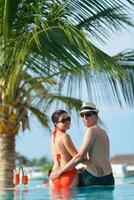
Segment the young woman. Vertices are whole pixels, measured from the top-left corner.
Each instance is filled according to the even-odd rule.
[[[54,164],[52,170],[53,171],[55,171],[59,169],[64,167],[77,153],[77,151],[73,143],[72,142],[70,136],[65,132],[70,128],[71,122],[71,118],[66,111],[62,110],[58,110],[54,112],[51,117],[52,121],[54,124],[55,128],[51,137],[51,147]],[[52,181],[52,180],[49,181],[49,185],[54,188],[58,189],[59,188],[70,188],[74,186],[78,185],[78,174],[76,169],[74,168],[72,168],[60,176],[56,179]]]

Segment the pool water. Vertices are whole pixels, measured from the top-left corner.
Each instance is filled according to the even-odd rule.
[[[0,191],[0,200],[47,200],[52,199],[57,200],[61,199],[64,200],[68,200],[68,199],[72,200],[76,199],[81,200],[134,200],[134,184],[131,183],[134,182],[134,177],[132,178],[122,179],[118,179],[116,180],[116,184],[114,189],[110,188],[90,187],[86,187],[76,188],[70,191],[66,190],[50,191],[48,186],[47,186],[43,188],[37,188],[36,186],[41,183],[41,180],[35,180],[30,182],[26,187],[21,185],[14,190],[6,190]]]

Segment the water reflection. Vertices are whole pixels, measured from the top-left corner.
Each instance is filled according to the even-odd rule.
[[[24,200],[28,200],[28,189],[29,188],[25,187],[21,189],[16,188],[14,191],[14,196],[13,200],[20,200],[20,199]]]
[[[53,189],[51,188],[49,191],[51,199],[54,200],[58,199],[62,200],[66,200],[70,199],[71,194],[71,190],[67,188],[63,188]]]
[[[87,200],[85,199],[92,200],[104,199],[106,200],[112,200],[114,199],[113,194],[113,192],[114,188],[106,187],[102,188],[101,186],[101,188],[97,187],[78,187],[80,188],[75,188],[70,190],[68,189],[60,189],[62,188],[55,190],[57,189],[50,189],[50,198],[53,200],[57,200],[55,199],[60,200],[58,199],[63,200],[76,199],[80,199]]]
[[[26,187],[19,188],[19,187],[12,190],[0,191],[0,200],[29,200],[33,199],[34,200],[41,199],[46,200],[44,199],[61,200],[69,200],[73,199],[90,200],[115,200],[115,196],[119,194],[118,198],[122,193],[119,189],[121,188],[116,188],[116,192],[113,192],[115,190],[112,188],[108,188],[86,187],[77,187],[73,189],[61,189],[55,190],[47,188],[37,189],[30,189],[30,190]],[[122,191],[122,186],[121,189]],[[49,194],[50,192],[50,196]]]
[[[17,188],[15,188],[14,192],[14,196],[13,200],[18,200],[20,196],[20,190]]]
[[[84,197],[84,199],[92,200],[96,200],[100,199],[103,200],[101,199],[109,200],[113,200],[114,198],[113,194],[114,188],[107,187],[101,188],[103,187],[81,187],[76,189],[77,197],[78,198],[83,199],[82,197]]]
[[[0,200],[12,200],[14,197],[13,191],[10,191],[0,190]]]
[[[21,188],[17,188],[10,190],[4,190],[0,191],[0,200],[21,200],[19,199],[24,200],[28,200],[28,188],[24,187],[24,188],[19,189]]]

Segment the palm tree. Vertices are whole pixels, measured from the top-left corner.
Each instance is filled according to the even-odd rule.
[[[132,25],[130,20],[127,15],[128,7],[120,1],[112,0],[99,1],[75,0],[66,1],[62,0],[55,0],[51,1],[45,0],[15,0],[0,0],[0,187],[13,187],[12,181],[13,171],[15,167],[15,138],[19,131],[20,127],[24,130],[29,127],[29,111],[35,115],[43,126],[49,128],[49,120],[47,114],[48,107],[56,100],[60,100],[72,108],[78,109],[81,104],[80,100],[62,95],[61,92],[63,84],[74,80],[74,78],[78,80],[81,75],[88,79],[87,73],[95,70],[107,73],[114,78],[123,76],[124,72],[122,67],[118,61],[117,57],[112,58],[100,50],[92,44],[88,36],[94,36],[98,39],[103,40],[103,36],[107,36],[107,30],[111,29],[115,30],[119,29],[124,25]]]

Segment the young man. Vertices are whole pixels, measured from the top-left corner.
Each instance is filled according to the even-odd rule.
[[[63,168],[52,173],[50,177],[52,180],[58,177],[65,172],[74,167],[78,164],[82,162],[86,165],[85,166],[85,170],[80,174],[80,181],[79,185],[81,186],[88,185],[114,185],[114,177],[113,177],[111,165],[109,159],[109,139],[107,134],[98,124],[98,114],[99,110],[97,109],[96,108],[95,104],[91,103],[84,102],[79,113],[81,117],[83,122],[87,128],[83,142],[76,156],[73,157]],[[102,168],[103,172],[103,175],[98,174],[95,168],[91,164],[91,162],[95,163]],[[89,161],[87,161],[84,163],[84,159],[87,153],[88,153],[89,157]]]

